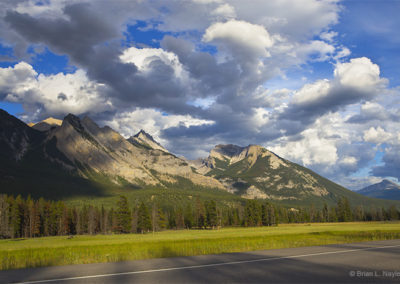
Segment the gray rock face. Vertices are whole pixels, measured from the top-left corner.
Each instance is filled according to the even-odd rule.
[[[176,176],[184,177],[199,185],[214,187],[224,189],[224,187],[216,180],[210,177],[206,177],[193,172],[191,167],[183,160],[169,153],[160,145],[151,138],[144,136],[144,132],[140,133],[137,137],[142,143],[151,141],[152,145],[158,145],[157,149],[150,147],[145,147],[141,144],[133,143],[127,140],[111,128],[106,126],[101,128],[88,117],[81,120],[77,117],[70,114],[64,120],[61,126],[53,130],[50,137],[56,137],[57,141],[57,148],[68,157],[69,160],[82,168],[81,173],[85,174],[83,169],[87,168],[93,170],[98,173],[105,174],[112,178],[117,184],[120,177],[133,184],[158,185],[162,186],[164,182],[172,183],[176,182]]]
[[[0,109],[0,145],[1,151],[0,155],[4,156],[8,159],[18,161],[22,159],[28,150],[31,145],[38,143],[44,139],[44,136],[40,133],[32,129],[25,124],[21,121],[10,115],[6,112]]]
[[[31,127],[36,130],[44,132],[44,131],[48,131],[52,129],[53,128],[61,126],[62,122],[62,120],[56,119],[51,117],[35,124],[31,124]]]
[[[159,150],[169,153],[169,151],[165,149],[162,145],[155,141],[151,135],[147,133],[143,130],[140,130],[136,135],[132,136],[128,139],[128,141],[135,145],[142,146],[147,148]]]
[[[296,200],[304,199],[310,196],[324,197],[328,195],[329,191],[325,185],[318,180],[312,173],[305,171],[299,166],[283,159],[259,145],[251,145],[244,147],[229,144],[227,145],[218,145],[212,149],[208,158],[191,164],[196,167],[197,171],[213,177],[217,179],[231,192],[240,195],[245,198],[252,199]]]

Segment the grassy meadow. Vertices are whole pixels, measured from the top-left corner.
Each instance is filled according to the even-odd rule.
[[[223,253],[282,248],[345,243],[376,240],[400,239],[400,222],[353,222],[351,223],[323,223],[301,224],[284,224],[277,227],[231,228],[225,228],[218,230],[187,230],[167,231],[145,234],[101,235],[87,235],[75,236],[70,239],[66,236],[48,237],[29,239],[14,239],[0,240],[0,270],[32,267],[120,261],[168,257]]]

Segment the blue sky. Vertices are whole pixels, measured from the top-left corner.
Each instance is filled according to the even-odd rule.
[[[4,1],[0,7],[0,107],[27,122],[39,121],[49,116],[63,118],[66,114],[89,115],[101,125],[109,125],[127,137],[144,128],[174,153],[191,158],[204,157],[213,146],[221,143],[260,144],[288,159],[306,166],[351,189],[357,189],[385,178],[400,179],[400,113],[399,109],[400,17],[400,0],[337,1],[299,0],[294,2],[253,0],[251,5],[236,0],[148,1],[81,1],[77,0],[27,1]]]

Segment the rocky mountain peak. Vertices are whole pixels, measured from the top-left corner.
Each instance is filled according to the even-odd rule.
[[[385,191],[396,190],[400,190],[400,186],[392,181],[385,179],[378,183],[374,184],[366,187],[362,189],[358,192],[362,193],[361,192],[367,193],[379,191]]]
[[[141,129],[138,133],[133,136],[134,137],[136,137],[142,139],[149,139],[154,142],[156,142],[152,136],[145,131],[146,130]]]
[[[51,125],[55,125],[60,126],[62,124],[62,120],[51,117],[49,117],[42,121],[43,122],[47,123]]]
[[[90,118],[87,116],[85,116],[81,121],[82,124],[86,131],[87,131],[95,135],[95,136],[100,133],[103,132],[101,128]]]
[[[385,187],[386,190],[396,189],[400,188],[400,186],[392,181],[385,179],[380,183],[380,184]]]
[[[83,129],[80,118],[70,113],[66,116],[64,117],[63,122],[62,124],[67,123],[74,127],[74,128]]]
[[[0,156],[4,156],[12,159],[16,161],[20,161],[31,145],[38,143],[42,140],[43,136],[40,132],[33,129],[27,126],[26,124],[15,117],[9,114],[5,110],[0,109],[0,147],[1,151]]]
[[[168,151],[149,134],[142,129],[138,132],[138,133],[128,139],[128,141],[136,145],[140,145],[148,148],[160,150],[168,153]]]
[[[49,117],[35,124],[33,123],[29,123],[28,126],[29,126],[36,130],[41,131],[47,131],[55,127],[57,127],[61,126],[62,122],[63,121],[52,117]]]
[[[356,192],[371,197],[373,197],[385,199],[400,200],[400,185],[392,181],[384,179],[380,182],[366,187]]]
[[[232,157],[237,155],[241,153],[242,152],[244,148],[236,145],[230,144],[221,144],[217,145],[212,149],[210,153],[210,157],[216,158],[221,160],[228,159],[232,158]]]

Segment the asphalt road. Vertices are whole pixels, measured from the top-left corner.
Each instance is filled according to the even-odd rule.
[[[400,283],[400,240],[392,240],[346,244],[271,250],[203,256],[169,258],[112,263],[76,265],[4,271],[0,271],[0,283],[123,283],[268,283],[364,283],[368,282],[383,283]]]

